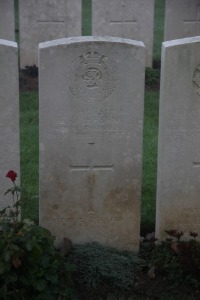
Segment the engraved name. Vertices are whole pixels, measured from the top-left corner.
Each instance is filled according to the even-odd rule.
[[[117,110],[111,109],[103,109],[99,111],[76,111],[72,113],[71,117],[60,120],[57,130],[60,134],[65,134],[69,133],[76,136],[96,136],[117,135],[121,135],[125,134],[125,122],[127,113],[121,109]]]
[[[68,217],[56,217],[48,218],[47,221],[49,223],[68,222],[77,222],[77,221],[81,222],[85,222],[87,219],[87,215],[84,217],[76,217],[72,218]],[[97,223],[106,222],[120,222],[125,221],[132,220],[132,218],[128,218],[110,217],[102,217],[92,216],[93,221]],[[89,216],[90,218],[90,215]]]

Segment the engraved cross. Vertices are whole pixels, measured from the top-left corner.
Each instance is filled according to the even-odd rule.
[[[89,143],[88,142],[89,148],[89,154],[90,160],[89,164],[85,165],[78,165],[70,164],[70,172],[78,171],[81,172],[87,172],[89,173],[87,178],[88,190],[88,212],[90,213],[94,213],[93,200],[94,202],[94,188],[96,179],[95,178],[95,171],[113,171],[113,164],[98,164],[94,162],[94,147],[95,143],[93,142]]]
[[[184,24],[194,24],[195,28],[195,34],[198,35],[200,30],[199,31],[200,21],[200,1],[198,1],[198,3],[196,5],[196,15],[193,19],[185,20],[184,19]]]
[[[127,9],[127,0],[121,0],[121,19],[119,20],[112,20],[111,18],[110,23],[113,24],[121,24],[119,23],[126,24],[130,24],[134,23],[136,24],[137,22],[135,18],[127,19],[127,11],[129,11],[129,9]]]
[[[65,22],[63,17],[59,17],[57,11],[55,11],[55,9],[57,10],[58,8],[58,7],[57,3],[55,7],[55,0],[49,0],[48,3],[49,6],[48,11],[49,12],[45,19],[39,18],[40,19],[36,21],[39,23],[45,23],[43,24],[53,23],[63,23]],[[40,9],[38,12],[38,16],[40,16]]]

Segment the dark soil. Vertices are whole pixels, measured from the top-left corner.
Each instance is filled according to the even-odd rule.
[[[147,275],[144,275],[137,278],[134,288],[127,291],[118,291],[110,289],[109,286],[102,286],[101,289],[91,292],[85,291],[80,289],[79,286],[75,286],[75,290],[77,291],[77,300],[95,300],[106,299],[104,300],[110,299],[114,300],[114,299],[118,300],[122,299],[124,300],[129,299],[134,300],[134,298],[138,300],[200,300],[200,291],[191,288],[191,287],[184,285],[174,286],[170,283],[164,278],[158,277],[154,279],[150,279]]]
[[[30,73],[27,68],[22,70],[20,70],[19,73],[19,88],[20,92],[38,91],[38,75]]]
[[[146,277],[144,277],[142,282],[136,284],[134,289],[126,292],[127,291],[120,292],[116,292],[116,290],[112,290],[107,287],[102,287],[98,292],[98,290],[93,293],[88,293],[88,290],[84,295],[84,291],[78,290],[78,286],[76,289],[77,293],[77,300],[87,300],[114,299],[119,300],[121,299],[126,300],[126,299],[149,300],[200,300],[200,291],[191,290],[191,288],[183,286],[173,287],[164,279],[151,280]]]
[[[176,286],[171,283],[170,283],[164,278],[158,277],[154,279],[150,279],[147,275],[142,277],[141,277],[137,284],[136,285],[133,294],[134,294],[145,297],[142,299],[163,299],[167,300],[174,299],[180,300],[178,299],[187,300],[194,300],[200,299],[200,291],[193,289],[189,286],[183,285]]]

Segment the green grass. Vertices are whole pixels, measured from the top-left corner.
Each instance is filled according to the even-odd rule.
[[[39,154],[39,145],[38,122],[38,92],[28,92],[26,93],[21,93],[20,98],[20,134],[21,168],[21,184],[23,191],[22,195],[23,205],[23,217],[34,219],[36,222],[38,219],[38,197],[34,197],[38,194],[39,184],[39,180],[38,176],[39,164],[38,160]]]
[[[91,34],[91,18],[92,14],[91,9],[91,1],[93,0],[82,0],[82,35],[85,36],[90,36]]]
[[[155,210],[156,194],[156,188],[157,166],[157,146],[158,124],[158,114],[159,92],[152,92],[148,91],[145,95],[145,102],[144,125],[144,129],[143,152],[143,169],[142,192],[142,211],[141,218],[142,230],[148,232],[154,229]]]

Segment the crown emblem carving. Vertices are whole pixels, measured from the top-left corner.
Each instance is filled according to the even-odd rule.
[[[102,63],[105,59],[105,56],[104,55],[100,55],[99,53],[94,50],[91,50],[86,53],[82,55],[81,56],[82,63],[88,64],[89,63],[93,63],[98,64]]]
[[[77,98],[86,102],[94,103],[99,102],[109,97],[115,88],[115,69],[111,59],[107,59],[109,58],[103,54],[100,54],[94,47],[90,47],[90,48],[83,52],[80,56],[76,58],[72,65],[70,77],[70,84],[69,88],[72,94]]]

